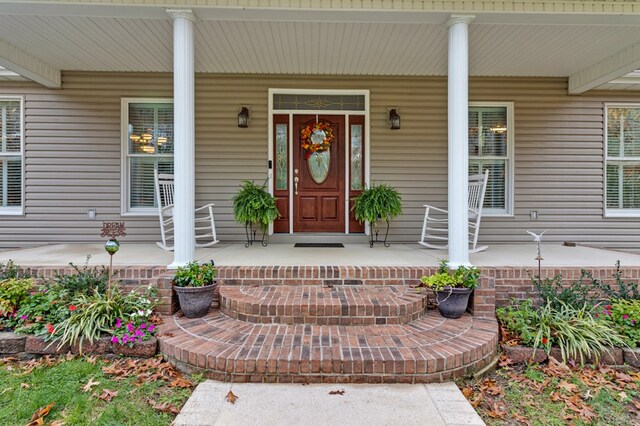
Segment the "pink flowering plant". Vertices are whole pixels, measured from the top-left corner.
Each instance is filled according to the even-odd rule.
[[[635,299],[629,300],[622,299],[612,301],[611,303],[600,307],[596,315],[599,319],[607,321],[612,329],[619,333],[631,347],[636,347],[640,345],[640,299]]]
[[[132,315],[129,319],[124,321],[120,318],[117,318],[113,328],[111,342],[122,345],[128,345],[129,347],[133,347],[137,344],[150,340],[156,334],[156,327],[154,323],[149,322],[149,315],[146,315],[146,311],[139,311],[136,315]]]

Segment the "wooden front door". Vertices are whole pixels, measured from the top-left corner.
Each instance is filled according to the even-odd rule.
[[[295,115],[293,121],[293,178],[294,182],[293,203],[293,232],[345,232],[345,147],[344,143],[345,135],[345,121],[344,116],[323,115]],[[328,151],[307,158],[306,150],[302,148],[302,131],[305,127],[314,123],[317,119],[321,123],[326,123],[332,130],[334,138]]]

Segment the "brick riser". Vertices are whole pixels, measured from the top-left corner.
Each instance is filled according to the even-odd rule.
[[[220,297],[220,311],[229,317],[254,323],[308,324],[325,325],[362,325],[405,324],[417,319],[422,315],[427,305],[427,291],[419,293],[415,288],[403,286],[314,286],[243,286],[225,285],[219,287]]]
[[[201,319],[187,319],[183,317],[167,317],[160,331],[160,350],[169,361],[184,371],[197,371],[212,379],[238,382],[375,383],[421,383],[445,381],[479,371],[494,360],[497,350],[498,332],[496,319],[481,319],[466,315],[457,320],[444,319],[436,311],[429,311],[425,316],[407,325],[331,326],[267,324],[254,324],[231,319],[216,311]]]

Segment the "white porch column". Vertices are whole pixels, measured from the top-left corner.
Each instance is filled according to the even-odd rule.
[[[450,266],[470,265],[469,259],[468,232],[468,26],[475,16],[462,16],[452,15],[447,23],[448,29],[448,241],[448,254]]]
[[[195,208],[195,131],[194,56],[194,27],[195,17],[190,10],[166,10],[173,17],[174,95],[174,181],[175,187],[174,202],[174,262],[168,267],[175,268],[185,265],[195,259],[195,232],[194,228]]]

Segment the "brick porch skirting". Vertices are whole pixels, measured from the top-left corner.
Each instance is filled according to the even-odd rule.
[[[421,276],[436,273],[436,267],[411,267],[385,266],[373,267],[341,266],[220,266],[218,276],[220,283],[231,285],[239,284],[254,285],[417,285]],[[495,305],[502,306],[508,304],[511,299],[524,299],[538,297],[531,276],[538,273],[535,268],[503,266],[501,267],[483,267],[481,284],[474,292],[470,307],[475,316],[494,316]],[[177,298],[171,284],[172,271],[167,271],[166,266],[139,266],[132,265],[114,267],[114,277],[119,280],[126,290],[145,287],[150,284],[157,286],[159,300],[158,311],[163,314],[170,314],[178,310]],[[579,279],[582,269],[591,272],[596,279],[614,285],[615,281],[612,277],[615,272],[615,267],[603,267],[585,268],[573,267],[551,268],[542,267],[541,278],[562,274],[566,284]],[[67,265],[62,266],[32,266],[28,268],[31,274],[41,279],[53,278],[56,273],[72,273],[73,269]],[[625,280],[640,281],[640,267],[621,267],[621,273]]]
[[[425,310],[428,291],[418,294],[415,288],[422,276],[436,273],[436,267],[276,266],[222,266],[217,269],[221,301],[216,300],[210,313],[201,320],[167,315],[159,333],[160,348],[166,358],[180,369],[204,372],[207,377],[222,380],[261,382],[324,382],[413,383],[449,380],[482,369],[496,358],[498,338],[494,306],[508,303],[511,298],[532,298],[537,296],[531,277],[536,271],[531,268],[517,267],[482,268],[482,278],[471,299],[469,313],[457,320],[444,319],[435,311]],[[155,285],[159,291],[159,312],[166,315],[174,313],[179,307],[171,281],[173,273],[162,266],[128,266],[114,268],[115,276],[126,290]],[[579,279],[582,268],[542,268],[542,278],[562,274],[567,283]],[[42,282],[58,273],[73,273],[70,267],[35,266],[29,269]],[[615,267],[587,268],[596,279],[614,284]],[[620,269],[625,281],[640,279],[640,267],[625,267]]]

